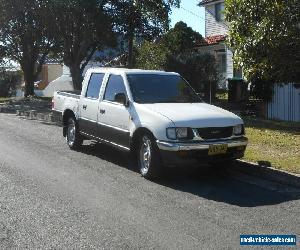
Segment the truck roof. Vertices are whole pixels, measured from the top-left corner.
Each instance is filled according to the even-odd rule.
[[[154,70],[147,70],[137,69],[119,68],[100,67],[94,67],[96,68],[91,68],[87,71],[90,72],[109,73],[114,73],[118,74],[122,73],[129,74],[127,73],[134,74],[151,74],[170,75],[178,75],[178,73],[173,72],[169,72]]]

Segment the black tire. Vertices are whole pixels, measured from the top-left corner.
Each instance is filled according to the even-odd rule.
[[[67,123],[66,142],[70,149],[74,150],[78,150],[82,145],[83,141],[83,139],[79,133],[78,125],[75,118],[74,117],[70,117],[67,122]]]
[[[157,146],[156,142],[152,135],[149,133],[144,133],[139,137],[137,149],[136,153],[137,157],[137,162],[140,174],[145,178],[148,179],[156,179],[160,177],[161,177],[163,168],[161,159],[158,147]]]

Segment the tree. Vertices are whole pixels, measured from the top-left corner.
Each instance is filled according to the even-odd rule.
[[[112,27],[112,21],[108,13],[105,9],[105,5],[107,5],[107,1],[99,0],[54,0],[54,6],[57,11],[56,16],[56,20],[58,24],[57,36],[57,40],[62,43],[63,59],[65,65],[69,67],[75,89],[81,89],[82,85],[82,75],[86,66],[91,59],[95,52],[95,51],[100,50],[107,46],[111,47],[115,46],[116,42]]]
[[[175,24],[174,28],[171,29],[159,39],[151,42],[146,41],[138,48],[137,59],[137,67],[147,69],[164,69],[168,63],[169,58],[173,62],[173,58],[191,51],[203,38],[200,34],[189,27],[183,22],[179,22]]]
[[[0,97],[7,97],[12,96],[12,95],[16,90],[17,85],[21,82],[21,73],[18,71],[14,71],[8,70],[4,68],[0,67]]]
[[[144,41],[142,45],[138,49],[136,66],[139,68],[154,70],[161,70],[174,71],[179,73],[190,82],[194,89],[198,92],[205,92],[205,99],[208,101],[214,98],[217,84],[221,79],[221,75],[219,73],[215,57],[210,54],[205,54],[193,53],[192,50],[203,38],[200,34],[182,22],[178,22],[175,26],[159,39],[155,41]]]
[[[0,54],[19,63],[23,72],[25,81],[25,96],[34,95],[34,82],[39,74],[46,59],[49,52],[55,48],[54,36],[52,26],[47,25],[47,20],[53,20],[53,11],[48,9],[48,1],[36,0],[19,1],[11,0],[0,0],[1,9],[0,10]]]
[[[132,69],[134,61],[133,55],[134,39],[137,37],[142,37],[148,39],[153,39],[163,34],[168,30],[169,24],[169,15],[172,7],[179,7],[180,0],[147,0],[143,1],[139,0],[110,0],[111,6],[110,4],[112,12],[113,10],[116,27],[120,32],[124,34],[128,41],[128,67]]]
[[[206,101],[212,100],[215,96],[217,84],[221,79],[218,69],[216,59],[212,54],[200,54],[191,51],[203,38],[200,34],[189,27],[184,22],[179,22],[163,36],[159,39],[155,41],[145,41],[138,49],[136,66],[139,68],[154,70],[162,70],[178,72],[189,81],[193,88],[198,92],[204,92]]]
[[[174,27],[175,28],[170,29],[163,38],[162,41],[168,49],[172,55],[177,55],[189,51],[195,47],[203,38],[201,34],[195,31],[190,27],[188,27],[186,23],[185,23],[181,21],[177,23],[176,23]]]
[[[163,70],[166,64],[169,53],[169,52],[166,47],[162,44],[153,42],[146,41],[138,48],[137,52],[136,67],[148,70]]]
[[[254,78],[257,83],[265,82],[279,82],[300,81],[300,0],[226,0],[226,19],[229,24],[229,45],[234,49],[235,59],[238,65],[242,66],[246,77],[249,79]]]
[[[22,75],[20,70],[8,60],[3,58],[2,59],[0,54],[0,97],[9,97],[16,93],[15,92],[17,87],[17,86],[21,84]]]
[[[206,101],[212,101],[215,97],[217,83],[221,80],[221,76],[218,70],[216,59],[213,55],[209,54],[189,53],[188,53],[170,57],[166,66],[166,71],[172,71],[180,73],[191,85],[197,92],[204,92]]]

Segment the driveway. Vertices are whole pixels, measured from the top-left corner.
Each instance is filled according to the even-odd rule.
[[[282,187],[258,185],[254,180],[246,180],[232,176],[228,173],[204,169],[178,169],[170,171],[170,175],[157,182],[151,182],[141,178],[130,161],[128,155],[106,146],[87,142],[80,152],[69,151],[61,134],[61,128],[43,124],[37,121],[23,120],[14,115],[0,114],[0,248],[39,248],[76,249],[80,248],[115,249],[239,249],[239,234],[295,234],[300,236],[300,196],[292,195]]]

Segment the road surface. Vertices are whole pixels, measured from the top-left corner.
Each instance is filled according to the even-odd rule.
[[[0,114],[0,249],[22,248],[47,249],[51,248],[62,249],[76,249],[80,248],[97,249],[239,249],[239,234],[295,234],[300,236],[300,196],[291,195],[282,189],[278,190],[233,177],[228,174],[211,170],[183,169],[171,170],[170,175],[157,182],[151,182],[144,179],[138,174],[129,159],[128,155],[106,146],[88,142],[80,152],[69,151],[61,134],[61,128],[34,121],[23,120],[13,115]]]

